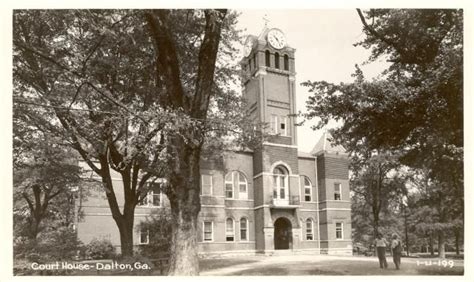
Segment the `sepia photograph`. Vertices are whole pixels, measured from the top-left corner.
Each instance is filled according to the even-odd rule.
[[[12,268],[5,271],[12,279],[21,276],[440,276],[465,277],[466,206],[464,185],[464,76],[465,8],[365,8],[361,7],[279,9],[162,7],[136,8],[13,8],[10,12],[11,32],[9,56],[11,81],[10,103],[11,145],[11,208],[7,215],[13,223],[7,237],[12,251],[3,254],[12,258]]]

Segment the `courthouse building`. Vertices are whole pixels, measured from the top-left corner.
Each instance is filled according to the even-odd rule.
[[[249,36],[245,44],[244,57],[241,62],[243,94],[249,105],[248,114],[257,122],[268,123],[270,136],[259,151],[237,151],[224,153],[220,161],[202,161],[201,166],[201,208],[198,233],[199,251],[203,254],[234,253],[271,253],[281,250],[319,254],[352,254],[350,201],[348,175],[348,157],[343,147],[330,145],[328,134],[324,133],[310,153],[299,152],[297,148],[295,75],[295,50],[286,42],[285,35],[278,29],[265,28],[259,36]],[[82,216],[76,225],[79,238],[86,244],[93,238],[108,238],[118,247],[120,242],[118,230],[112,218],[104,195],[99,197],[99,191],[89,196],[81,205]],[[148,197],[136,209],[136,226],[155,209],[166,209],[166,198],[158,191],[149,191]],[[148,244],[149,232],[136,228],[135,244]],[[117,188],[117,198],[120,198],[120,179],[113,179]]]

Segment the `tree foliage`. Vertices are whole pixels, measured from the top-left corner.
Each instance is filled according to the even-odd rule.
[[[344,143],[349,150],[354,150],[362,140],[368,150],[377,149],[401,150],[404,154],[402,160],[407,164],[418,167],[428,164],[434,176],[446,182],[448,177],[441,172],[447,166],[456,168],[456,184],[461,179],[463,136],[463,63],[462,10],[394,10],[371,10],[361,16],[364,20],[364,31],[367,38],[355,45],[361,45],[372,50],[371,62],[385,55],[392,64],[384,73],[384,78],[366,81],[360,69],[356,68],[354,83],[335,84],[322,81],[304,83],[314,95],[308,102],[308,118],[322,118],[317,128],[321,128],[331,119],[341,120],[344,124],[333,132],[337,142]]]
[[[171,243],[171,234],[172,224],[171,218],[170,211],[166,209],[167,210],[159,210],[155,212],[148,216],[146,220],[141,223],[138,227],[142,231],[146,231],[148,234],[149,243],[141,246],[140,250],[140,254],[141,254],[148,258],[159,259],[170,255]]]
[[[40,232],[46,227],[46,220],[51,226],[53,222],[66,227],[72,223],[74,215],[74,201],[75,193],[81,183],[81,169],[77,164],[73,152],[57,141],[54,136],[42,130],[35,123],[31,123],[29,118],[31,111],[20,105],[15,105],[13,119],[14,128],[13,135],[14,150],[13,155],[14,175],[13,173],[15,233],[16,238],[24,236],[34,241]]]
[[[166,192],[175,215],[184,216],[179,220],[175,218],[178,225],[190,222],[193,231],[199,208],[199,162],[202,154],[228,148],[229,143],[242,144],[249,142],[247,131],[254,129],[245,115],[243,100],[232,88],[238,77],[235,61],[236,51],[235,43],[241,40],[235,26],[237,13],[224,10],[17,10],[14,15],[13,61],[14,87],[14,104],[36,109],[28,113],[30,123],[34,123],[55,137],[57,141],[73,148],[94,172],[100,176],[111,212],[120,232],[122,252],[125,256],[132,254],[134,211],[136,205],[146,193],[147,183],[161,177],[169,179]],[[181,259],[186,256],[194,260],[194,264],[178,267],[176,272],[197,274],[197,255],[195,249],[187,253],[172,252]],[[119,208],[117,198],[118,193],[111,180],[111,170],[121,174],[125,205]],[[196,240],[191,232],[180,240]],[[180,259],[172,259],[172,265],[180,264]]]
[[[392,64],[378,77],[370,81],[366,79],[357,65],[354,75],[354,82],[337,84],[324,81],[308,82],[303,83],[313,94],[307,102],[307,118],[321,118],[315,128],[320,129],[333,119],[340,121],[342,125],[331,131],[335,142],[343,145],[357,159],[352,163],[362,168],[375,152],[386,152],[397,157],[401,164],[421,171],[426,180],[437,188],[431,191],[424,200],[433,208],[441,202],[446,212],[432,225],[444,230],[451,228],[448,222],[462,220],[464,211],[463,180],[463,10],[448,10],[432,9],[428,10],[412,9],[373,9],[363,12],[357,9],[366,37],[354,46],[361,46],[372,51],[367,63],[380,59],[385,59]]]

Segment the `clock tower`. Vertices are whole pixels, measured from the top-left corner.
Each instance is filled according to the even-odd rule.
[[[245,43],[244,56],[241,62],[242,74],[243,96],[248,105],[247,112],[256,124],[266,124],[262,130],[269,136],[259,149],[253,152],[253,179],[254,185],[256,236],[256,251],[266,252],[282,248],[291,248],[300,241],[297,237],[300,232],[297,211],[301,194],[299,190],[300,182],[298,171],[298,158],[295,119],[296,110],[295,105],[295,49],[288,44],[285,34],[279,29],[265,27],[259,36],[249,35]]]
[[[296,145],[297,140],[295,124],[295,87],[294,83],[295,79],[295,50],[287,44],[285,35],[281,30],[274,28],[265,28],[258,37],[250,35],[246,40],[244,52],[245,56],[241,62],[243,77],[243,95],[249,106],[248,113],[256,123],[267,123],[266,133],[273,135],[270,139],[270,143],[289,145]]]

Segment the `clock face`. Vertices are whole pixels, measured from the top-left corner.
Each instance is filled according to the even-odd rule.
[[[276,29],[273,29],[269,31],[267,35],[267,39],[271,46],[275,48],[276,49],[282,49],[286,44],[286,40],[284,35],[280,30]]]
[[[248,38],[244,46],[244,55],[245,57],[249,56],[252,50],[253,46],[253,41],[249,38]]]

